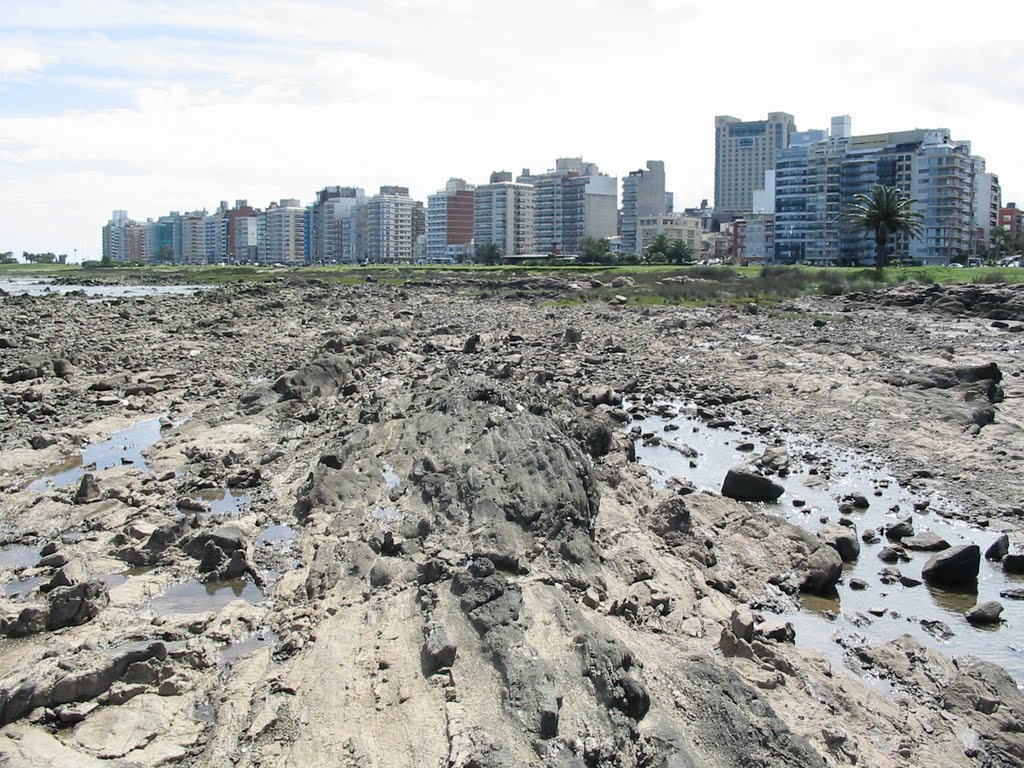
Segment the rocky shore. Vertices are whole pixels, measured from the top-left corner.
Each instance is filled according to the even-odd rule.
[[[864,583],[889,615],[901,589],[969,591],[981,567],[1007,573],[1006,597],[964,608],[973,627],[1024,647],[1024,539],[1024,446],[1019,292],[1005,287],[903,288],[871,294],[709,308],[557,300],[599,288],[590,279],[532,278],[487,284],[339,285],[293,279],[225,286],[200,293],[94,302],[80,295],[0,297],[0,748],[0,758],[13,766],[801,766],[1015,766],[1024,764],[1024,683],[997,666],[902,633],[884,642],[844,640],[841,660],[801,641],[785,613],[850,582],[850,562],[878,562]],[[829,458],[797,447],[796,435],[880,457],[915,503],[869,533],[855,525],[879,486],[839,490],[813,531],[780,513],[783,480],[831,492]],[[685,407],[706,431],[734,428],[766,445],[732,467],[721,489],[709,493],[675,477],[656,483],[637,446],[665,443],[695,465],[703,459],[669,423]],[[928,522],[940,518],[974,532],[971,544],[937,540]],[[939,605],[917,622],[944,623]],[[922,580],[899,570],[906,561],[921,569]]]

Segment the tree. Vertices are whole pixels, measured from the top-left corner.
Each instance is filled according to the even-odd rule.
[[[897,188],[880,185],[875,185],[869,194],[860,194],[855,197],[853,204],[846,215],[846,222],[851,230],[862,230],[873,234],[876,248],[876,268],[880,274],[886,264],[887,256],[887,248],[890,238],[899,234],[903,234],[912,239],[919,237],[923,230],[923,216],[912,209],[917,200],[903,197]]]
[[[475,263],[491,266],[502,263],[503,258],[503,254],[502,250],[498,244],[492,242],[476,244],[474,258]]]
[[[681,239],[675,239],[672,243],[669,249],[668,256],[669,263],[676,264],[681,264],[693,261],[693,249],[688,243]]]
[[[648,262],[653,263],[662,263],[667,262],[673,245],[665,233],[660,233],[655,236],[645,250],[645,256]]]
[[[613,263],[614,259],[608,239],[604,238],[595,238],[591,236],[585,236],[580,239],[578,244],[582,263],[595,264],[609,264]]]
[[[12,251],[9,251],[0,253],[0,264],[14,264],[18,262]]]

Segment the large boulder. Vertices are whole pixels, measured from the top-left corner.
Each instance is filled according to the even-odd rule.
[[[856,530],[852,528],[836,524],[830,524],[820,529],[817,534],[822,543],[834,549],[844,562],[852,562],[858,559],[861,549]]]
[[[838,581],[842,572],[842,560],[838,552],[830,546],[821,546],[809,554],[802,568],[803,578],[800,587],[801,591],[815,593],[824,593],[831,589]]]
[[[945,540],[933,532],[927,531],[902,539],[901,544],[908,549],[922,551],[941,551],[949,548],[950,544]]]
[[[728,471],[721,490],[722,495],[736,500],[757,502],[762,501],[776,501],[784,492],[784,488],[761,474],[752,467],[745,465],[737,465]]]
[[[933,584],[958,585],[967,585],[976,583],[980,566],[981,555],[979,545],[969,544],[954,547],[938,553],[930,558],[922,570],[922,575],[925,581]]]

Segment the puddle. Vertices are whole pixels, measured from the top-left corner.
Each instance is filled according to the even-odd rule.
[[[216,724],[216,711],[214,706],[209,699],[205,699],[195,704],[190,714],[191,719],[205,724],[212,725]]]
[[[291,543],[299,537],[297,531],[289,525],[281,523],[273,523],[269,525],[260,533],[255,542],[256,547]]]
[[[226,680],[236,662],[263,647],[273,647],[277,645],[280,639],[274,631],[268,628],[264,628],[248,637],[230,644],[218,651],[217,663],[219,668],[222,681]]]
[[[890,543],[882,536],[874,543],[861,542],[860,559],[844,566],[843,580],[832,597],[802,595],[802,611],[782,617],[797,627],[797,644],[821,651],[842,663],[843,648],[822,638],[860,636],[872,644],[888,641],[906,633],[951,655],[972,655],[1004,667],[1019,684],[1024,684],[1024,602],[1000,598],[999,591],[1024,586],[1024,577],[1005,575],[1000,565],[982,559],[976,591],[954,591],[923,585],[882,584],[879,575],[884,566],[877,553]],[[855,492],[867,497],[870,507],[849,513],[859,534],[911,516],[916,535],[929,530],[953,545],[978,543],[983,553],[999,534],[940,516],[936,510],[958,511],[959,505],[932,492],[916,493],[902,487],[881,459],[788,433],[784,438],[790,458],[790,476],[772,478],[786,489],[777,503],[753,505],[812,532],[821,528],[823,515],[831,522],[839,521],[839,499]],[[735,425],[714,429],[696,417],[696,409],[674,406],[662,417],[652,412],[636,424],[662,438],[661,445],[645,445],[641,438],[635,442],[637,459],[649,468],[655,488],[664,487],[670,476],[688,480],[699,489],[719,493],[728,468],[756,457],[775,444],[760,435],[742,431]],[[987,629],[970,625],[962,615],[971,607],[993,599],[1003,604],[1002,622]],[[907,550],[911,561],[893,564],[903,576],[921,580],[921,569],[933,553]],[[943,641],[926,632],[920,621],[944,621],[954,634]],[[869,588],[855,591],[848,586],[854,577],[868,582]],[[869,614],[870,609],[886,609],[881,617]],[[808,474],[815,466],[819,474]]]
[[[10,544],[0,548],[0,567],[4,567],[12,569],[31,566],[35,565],[40,559],[39,548],[20,544]]]
[[[151,610],[158,614],[189,614],[211,612],[217,613],[233,601],[241,599],[251,603],[256,603],[263,599],[263,594],[259,587],[245,579],[205,583],[193,580],[172,586],[159,596],[154,598],[145,606],[145,610]]]
[[[394,488],[401,484],[401,478],[395,471],[394,467],[389,464],[385,464],[381,472],[385,482],[388,488]]]
[[[238,517],[244,507],[250,503],[251,497],[245,494],[236,494],[230,489],[208,489],[194,494],[195,497],[208,503],[209,511],[201,514],[203,520],[215,517]]]
[[[372,515],[378,522],[383,530],[389,530],[394,525],[402,521],[406,514],[396,507],[377,507],[372,510]]]
[[[150,471],[142,454],[161,438],[161,417],[156,417],[140,421],[123,430],[115,432],[106,440],[87,446],[81,455],[51,469],[50,473],[30,483],[27,489],[40,492],[51,488],[71,486],[78,483],[86,471],[98,472],[127,463],[145,475]]]
[[[9,583],[4,586],[4,592],[7,598],[20,602],[26,601],[32,593],[40,586],[48,581],[48,577],[40,575],[26,579]]]

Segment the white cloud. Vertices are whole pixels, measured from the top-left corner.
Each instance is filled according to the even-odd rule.
[[[0,250],[98,249],[100,227],[115,207],[141,218],[243,197],[258,205],[283,197],[309,199],[326,184],[406,184],[422,199],[453,175],[480,182],[491,170],[550,167],[558,155],[583,155],[619,177],[653,159],[663,159],[679,206],[712,197],[713,116],[722,112],[753,120],[778,109],[795,114],[800,128],[827,127],[830,115],[850,113],[857,133],[940,125],[969,140],[1002,178],[1007,199],[1014,199],[1024,170],[1011,130],[1024,119],[1024,66],[1011,25],[984,24],[984,35],[965,32],[962,6],[932,1],[926,15],[912,5],[866,0],[840,18],[837,6],[794,0],[785,7],[739,0],[725,7],[674,0],[520,0],[514,4],[469,0],[400,0],[348,2],[129,2],[125,0],[6,1],[1,27],[17,31],[16,46],[0,49],[0,77],[33,77],[33,87],[97,94],[98,107],[62,107],[58,97],[44,109],[0,112],[0,175],[11,181],[0,186],[0,242]]]

